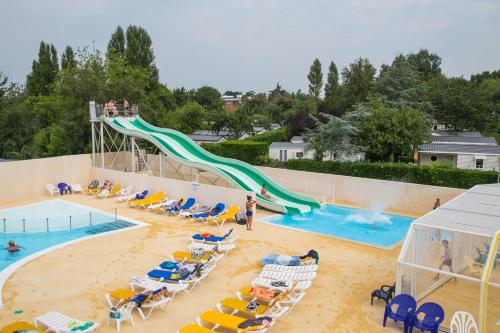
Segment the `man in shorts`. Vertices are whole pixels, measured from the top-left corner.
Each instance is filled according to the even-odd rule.
[[[455,273],[453,272],[452,263],[452,253],[447,240],[444,240],[441,242],[444,248],[444,252],[442,256],[441,257],[441,263],[438,269],[441,270],[446,266],[448,267],[451,273]],[[434,279],[434,280],[438,280],[440,276],[439,272],[437,274]]]

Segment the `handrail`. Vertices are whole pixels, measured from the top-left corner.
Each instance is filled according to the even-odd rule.
[[[127,117],[134,117],[139,115],[139,109],[137,105],[131,105],[126,109],[123,104],[114,103],[110,108],[107,104],[95,104],[96,110],[96,116],[99,117],[101,116],[114,117],[122,116]]]

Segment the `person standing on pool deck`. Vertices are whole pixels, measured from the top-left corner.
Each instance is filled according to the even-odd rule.
[[[452,253],[447,240],[442,240],[442,244],[444,248],[444,252],[441,258],[442,261],[438,269],[441,270],[444,266],[448,266],[449,269],[451,273],[454,273],[452,267]],[[440,276],[439,272],[437,274],[434,279],[434,280],[438,280]]]
[[[246,226],[248,231],[252,231],[253,213],[253,208],[256,202],[254,199],[253,201],[251,196],[247,196],[246,209]]]

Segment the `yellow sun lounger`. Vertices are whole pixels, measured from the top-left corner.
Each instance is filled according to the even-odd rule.
[[[249,311],[246,309],[249,302],[232,297],[229,297],[224,299],[218,303],[218,307],[221,306],[224,308],[235,310],[239,313],[245,314],[247,316],[255,316],[262,315],[270,308],[266,305],[259,304],[255,311]]]
[[[252,293],[252,289],[255,288],[250,286],[241,288],[238,292],[238,297],[241,299],[248,299],[257,300],[258,302],[262,302],[267,303],[272,306],[274,302],[287,303],[296,303],[302,299],[305,294],[304,292],[297,292],[294,290],[297,285],[297,281],[293,281],[291,285],[287,290],[283,292],[283,289],[279,288],[278,294],[271,300],[261,298]],[[266,289],[271,292],[274,289],[262,288],[260,289]],[[278,291],[275,288],[274,291]]]
[[[212,333],[216,331],[214,331],[209,329],[195,324],[190,324],[178,330],[178,333]]]
[[[129,205],[137,207],[141,207],[145,208],[149,205],[160,203],[164,198],[166,193],[162,192],[158,192],[144,199],[138,200],[132,200],[128,202]]]
[[[214,326],[219,326],[223,328],[228,329],[240,333],[250,332],[263,331],[267,328],[265,325],[259,325],[244,329],[238,328],[240,324],[248,319],[232,315],[223,313],[214,310],[210,310],[201,314],[198,318],[202,321]]]
[[[24,321],[18,321],[5,326],[0,329],[0,333],[13,333],[19,331],[26,331],[43,333],[47,333],[47,331],[38,328],[33,325],[28,323]]]
[[[234,219],[240,210],[240,206],[230,206],[227,211],[227,212],[216,217],[210,217],[206,219],[206,223],[214,223],[218,225],[219,226],[223,226],[226,220],[233,219]]]
[[[201,257],[197,258],[193,258],[192,253],[187,251],[175,251],[171,256],[173,261],[179,262],[200,263],[204,263],[212,259],[216,259],[217,254],[214,252],[205,252]]]
[[[116,195],[121,191],[122,187],[122,185],[120,184],[116,184],[106,191],[100,191],[99,193],[95,193],[96,196],[103,198],[111,197]]]

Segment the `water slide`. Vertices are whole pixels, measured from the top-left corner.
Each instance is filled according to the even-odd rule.
[[[206,151],[187,136],[175,130],[160,128],[149,124],[138,116],[134,117],[102,117],[106,124],[122,134],[144,139],[156,145],[166,155],[180,163],[187,166],[211,172],[218,175],[242,189],[255,192],[257,197],[257,203],[261,206],[270,210],[287,214],[295,214],[312,210],[321,206],[316,199],[295,193],[284,188],[275,182],[261,171],[249,164],[238,160],[221,157]],[[260,194],[261,188],[265,182],[269,194],[274,200],[268,200]]]

